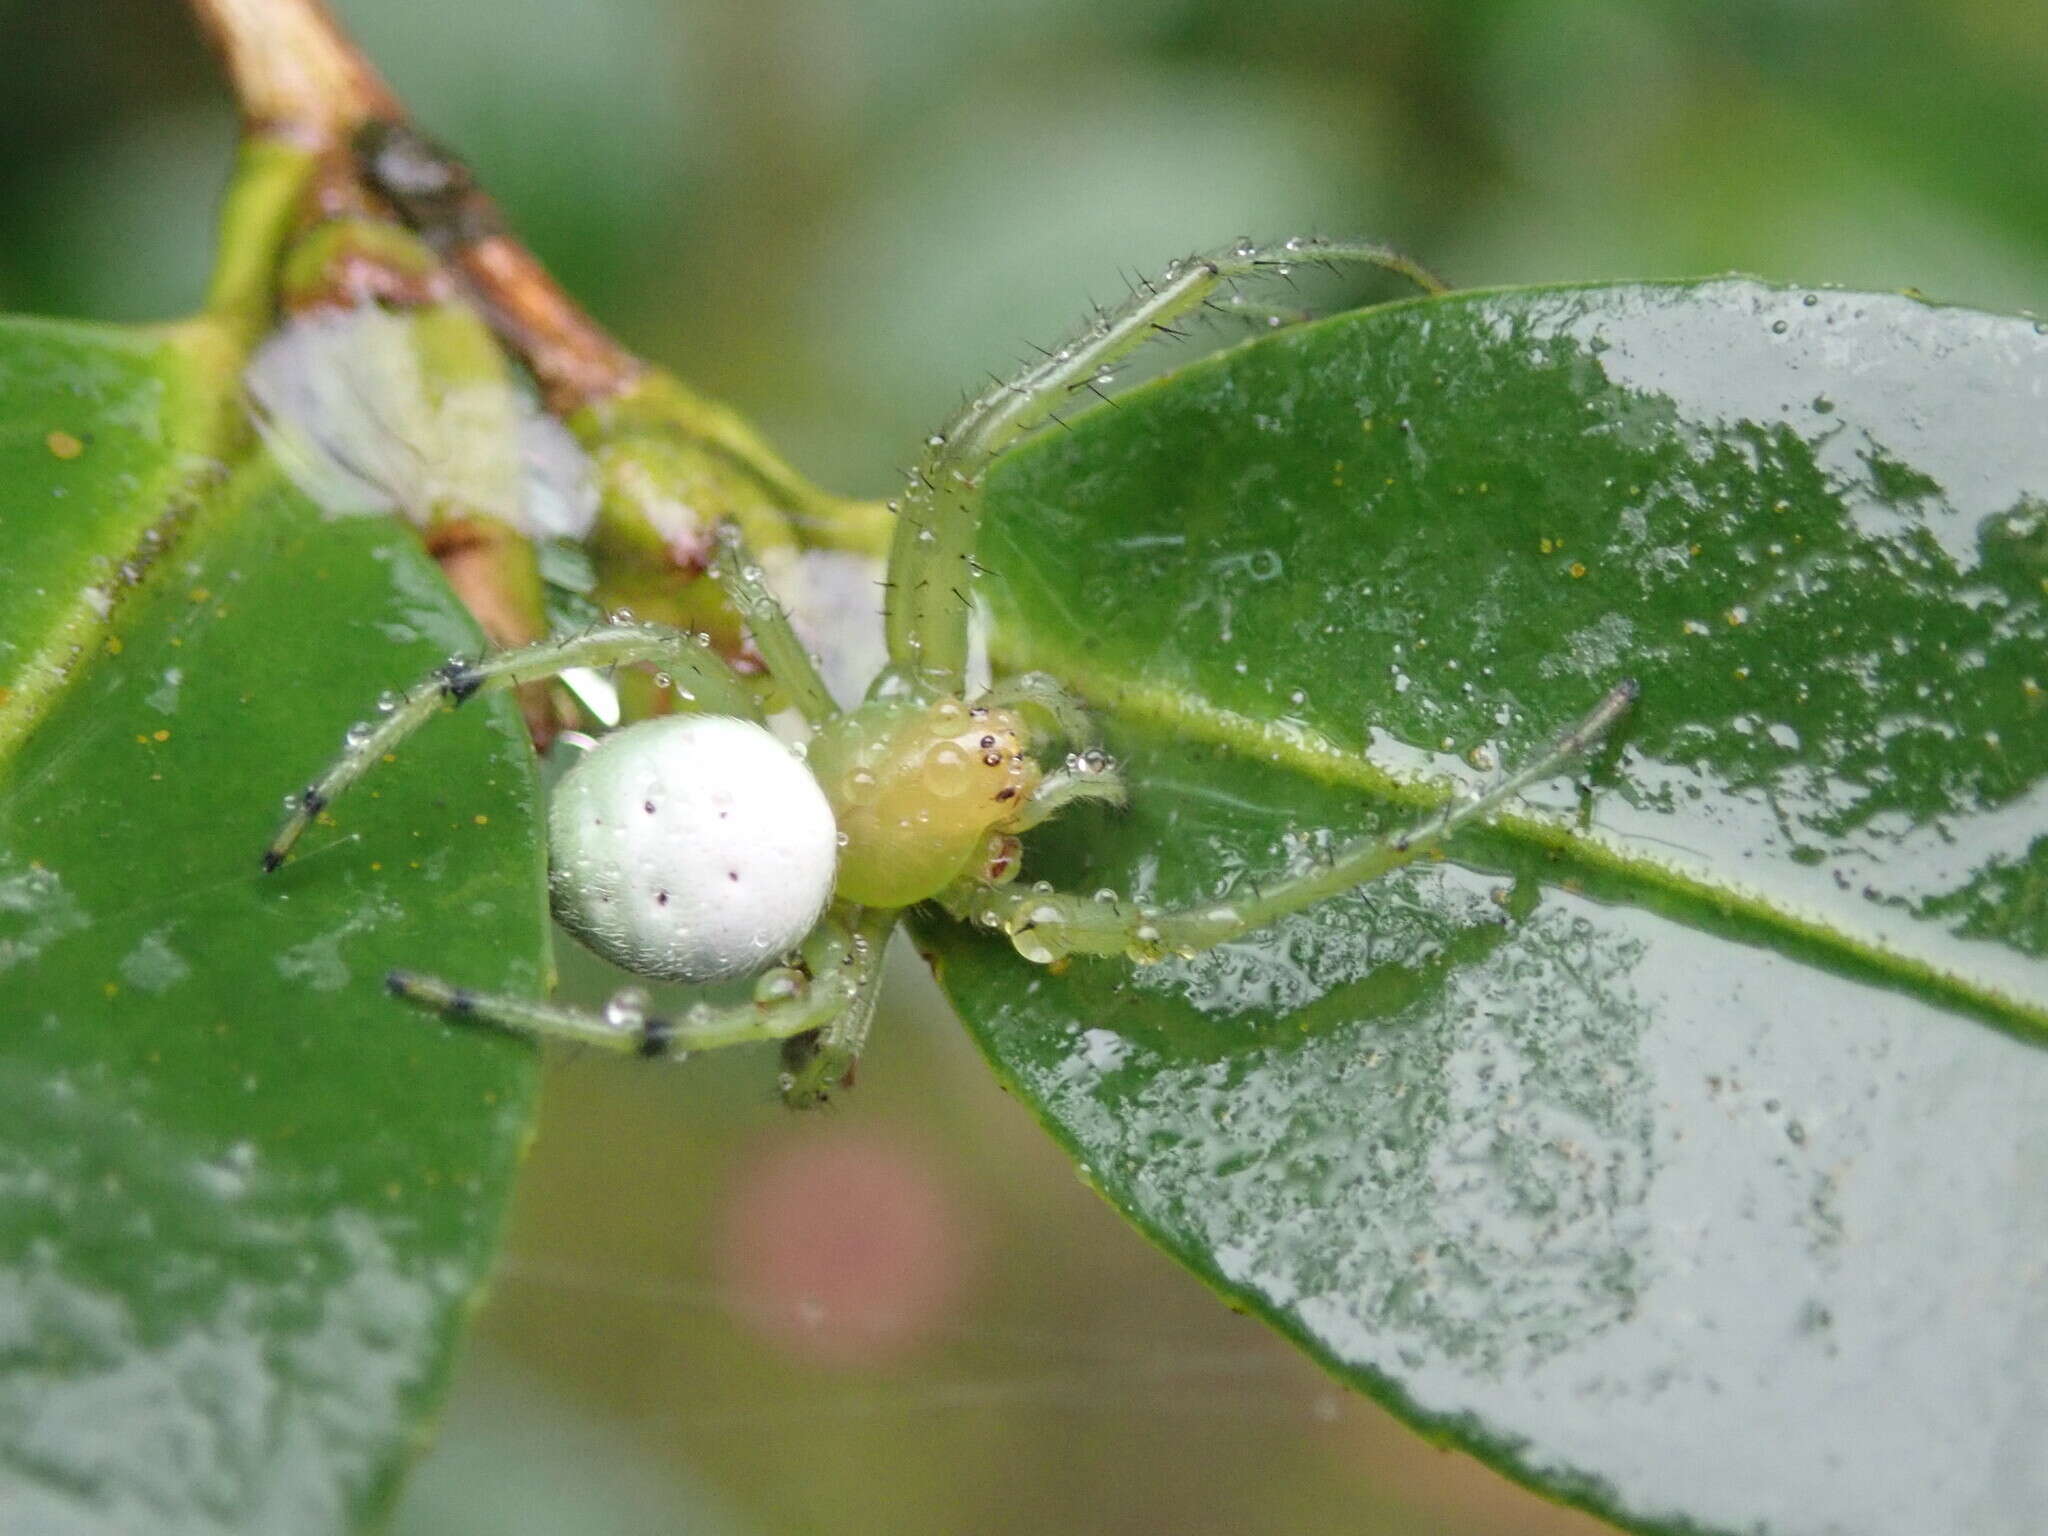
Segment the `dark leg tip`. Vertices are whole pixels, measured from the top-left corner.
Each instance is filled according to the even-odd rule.
[[[481,688],[484,678],[468,664],[459,661],[448,663],[435,674],[440,678],[444,694],[457,706],[465,702]]]
[[[262,856],[261,864],[263,872],[267,874],[274,872],[285,862],[286,855],[281,851],[274,849],[268,849]]]
[[[409,995],[412,983],[410,974],[402,971],[394,970],[387,973],[384,979],[385,988],[392,996],[405,997]]]

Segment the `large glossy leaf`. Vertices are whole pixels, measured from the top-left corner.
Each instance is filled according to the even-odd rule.
[[[1094,413],[1001,466],[984,550],[1002,660],[1062,674],[1098,705],[1135,785],[1128,815],[1073,813],[1031,842],[1026,876],[1173,902],[1243,890],[1481,777],[1467,758],[1523,760],[1623,674],[1641,679],[1641,704],[1576,792],[1564,777],[1448,855],[1208,954],[1146,968],[1081,959],[1049,975],[989,937],[935,928],[945,982],[994,1063],[1112,1201],[1234,1303],[1270,1318],[1344,1378],[1541,1488],[1645,1530],[2032,1533],[2048,1491],[2048,694],[2048,339],[2039,325],[1882,296],[1787,292],[1732,279],[1699,285],[1482,293],[1383,309],[1259,342]]]
[[[286,794],[338,749],[343,730],[377,695],[478,639],[407,530],[374,519],[323,520],[261,457],[219,456],[223,398],[200,334],[131,336],[95,328],[16,322],[0,326],[0,792],[0,1526],[14,1532],[313,1532],[351,1528],[379,1507],[414,1449],[489,1258],[531,1107],[531,1054],[515,1042],[445,1030],[391,1004],[379,983],[392,964],[423,964],[485,984],[537,988],[548,966],[531,759],[515,714],[495,705],[439,724],[346,803],[298,862],[266,880],[256,863]]]

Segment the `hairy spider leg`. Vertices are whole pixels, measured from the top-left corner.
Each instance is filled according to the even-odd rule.
[[[1141,282],[1124,302],[1102,313],[1078,337],[971,400],[930,440],[901,500],[889,563],[885,630],[894,683],[941,696],[961,692],[968,651],[968,616],[985,473],[1002,450],[1053,420],[1083,391],[1102,396],[1109,368],[1156,335],[1179,336],[1175,326],[1240,279],[1279,274],[1310,263],[1362,265],[1396,273],[1431,294],[1444,286],[1411,259],[1373,243],[1299,239],[1272,245],[1240,244],[1228,250],[1175,262],[1156,280]]]
[[[1047,743],[1083,749],[1068,756],[1066,765],[1049,770],[1018,812],[1000,824],[1004,832],[1020,832],[1043,823],[1063,807],[1091,798],[1119,807],[1129,803],[1126,786],[1116,764],[1092,745],[1097,738],[1092,722],[1081,702],[1049,673],[1033,671],[1002,678],[976,700],[982,706],[1015,710],[1050,727],[1037,736],[1034,749],[1041,752]]]
[[[788,690],[793,703],[811,726],[819,726],[840,713],[805,646],[791,625],[786,609],[767,587],[759,563],[751,553],[737,524],[727,519],[714,532],[719,554],[710,571],[745,622],[770,676]]]
[[[1491,814],[1527,787],[1554,774],[1601,743],[1635,700],[1638,690],[1634,680],[1623,680],[1536,759],[1479,795],[1452,798],[1439,812],[1396,836],[1358,839],[1339,850],[1329,862],[1266,887],[1249,897],[1202,906],[1152,910],[1125,901],[962,883],[940,898],[956,917],[1003,930],[1023,957],[1044,964],[1071,954],[1120,955],[1144,962],[1206,950],[1377,878],[1433,850],[1462,826]]]
[[[850,950],[863,969],[852,995],[840,1011],[823,1023],[813,1038],[799,1038],[795,1031],[784,1047],[785,1071],[780,1087],[785,1103],[794,1108],[812,1108],[824,1103],[832,1092],[850,1079],[868,1038],[877,1009],[887,946],[901,912],[897,909],[861,908],[851,924]]]
[[[1038,826],[1069,805],[1088,800],[1099,801],[1120,809],[1129,803],[1128,790],[1120,771],[1098,750],[1071,757],[1068,765],[1047,772],[1019,811],[999,825],[1006,832],[1022,832]]]
[[[1039,741],[1049,737],[1074,747],[1090,745],[1097,739],[1092,721],[1081,701],[1052,675],[1041,670],[1009,675],[994,683],[977,698],[977,704],[993,708],[1006,708],[1035,717],[1051,730],[1034,732]]]
[[[685,632],[648,624],[614,624],[577,635],[498,652],[471,662],[454,659],[402,693],[380,699],[381,719],[350,727],[341,755],[299,794],[261,859],[265,872],[276,869],[311,822],[374,764],[384,759],[446,706],[459,706],[473,696],[544,680],[571,669],[647,662],[671,677],[677,698],[686,709],[759,721],[759,710],[749,689],[716,654]]]
[[[677,1012],[653,1012],[637,990],[619,993],[600,1010],[585,1009],[508,994],[474,991],[437,978],[398,970],[386,975],[387,990],[399,998],[452,1019],[471,1021],[533,1038],[559,1040],[647,1058],[678,1058],[693,1052],[758,1041],[785,1040],[814,1031],[828,1031],[864,1001],[871,1014],[881,946],[863,941],[860,929],[849,935],[830,917],[806,947],[810,976],[784,969],[767,973],[752,1000],[722,1004],[697,1001]]]

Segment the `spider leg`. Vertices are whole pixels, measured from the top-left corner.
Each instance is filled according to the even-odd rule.
[[[1483,793],[1450,799],[1441,811],[1395,836],[1358,839],[1339,850],[1329,862],[1261,889],[1248,898],[1180,908],[1156,909],[1121,900],[981,884],[955,887],[940,899],[955,916],[1007,933],[1020,955],[1047,964],[1071,954],[1120,955],[1142,962],[1199,952],[1270,924],[1274,920],[1379,877],[1433,850],[1462,826],[1490,815],[1527,787],[1558,772],[1602,741],[1637,697],[1633,680],[1616,684],[1593,709],[1534,760]]]
[[[786,610],[766,585],[761,568],[748,547],[739,526],[730,520],[721,523],[715,533],[719,554],[710,570],[744,621],[771,676],[788,690],[794,704],[813,728],[835,718],[840,713],[805,646],[790,623]]]
[[[872,1027],[880,991],[883,960],[899,914],[895,909],[863,909],[854,921],[845,964],[853,968],[852,995],[844,1006],[813,1035],[793,1035],[784,1045],[784,1071],[780,1085],[784,1102],[793,1108],[810,1108],[824,1103],[832,1092],[849,1082]]]
[[[446,706],[458,706],[473,696],[546,679],[575,668],[602,668],[627,663],[650,663],[671,677],[684,708],[757,720],[759,712],[749,691],[722,661],[684,632],[653,625],[617,624],[572,636],[490,654],[470,663],[455,659],[400,694],[391,694],[379,701],[381,719],[352,726],[345,735],[343,753],[294,799],[290,812],[262,857],[264,870],[275,870],[307,827],[333,800]]]
[[[696,1003],[675,1014],[650,1011],[643,998],[630,991],[617,994],[601,1011],[506,994],[474,991],[435,977],[394,970],[385,979],[392,995],[450,1018],[472,1021],[535,1038],[556,1039],[649,1058],[676,1057],[733,1044],[781,1039],[824,1027],[851,1002],[850,990],[839,984],[806,986],[796,997],[722,1005]]]
[[[1128,790],[1120,771],[1100,752],[1092,751],[1069,758],[1069,765],[1046,773],[1019,811],[998,825],[1000,831],[1021,832],[1044,823],[1064,807],[1085,800],[1098,800],[1119,808],[1128,804]]]
[[[415,972],[393,971],[385,979],[391,994],[429,1011],[539,1039],[555,1039],[648,1058],[680,1058],[694,1052],[757,1041],[784,1040],[818,1030],[829,1036],[843,1016],[862,1008],[871,1015],[880,948],[864,942],[858,930],[849,936],[829,920],[807,947],[808,972],[784,969],[767,972],[751,1000],[725,1004],[698,1002],[674,1012],[654,1011],[636,988],[618,993],[602,1009],[592,1010],[507,994],[479,992]]]
[[[1101,394],[1111,366],[1156,335],[1179,336],[1176,326],[1240,278],[1285,274],[1296,265],[1341,263],[1375,267],[1402,275],[1427,292],[1442,292],[1443,285],[1414,262],[1376,243],[1293,240],[1265,247],[1246,241],[1228,250],[1173,263],[1158,279],[1139,283],[1123,303],[1102,313],[1078,337],[971,400],[929,443],[901,501],[889,564],[886,631],[892,669],[902,681],[933,694],[957,694],[961,690],[968,649],[968,615],[983,482],[989,466],[1005,448],[1048,423],[1085,393]]]
[[[1091,718],[1077,697],[1048,672],[1032,671],[1007,676],[995,682],[974,702],[982,706],[1011,709],[1035,717],[1034,728],[1051,727],[1043,733],[1072,747],[1092,744],[1096,738]]]

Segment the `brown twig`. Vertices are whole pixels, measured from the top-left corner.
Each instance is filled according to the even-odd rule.
[[[459,160],[407,125],[405,108],[319,0],[189,0],[194,13],[223,59],[245,121],[252,130],[276,134],[321,154],[323,163],[312,193],[319,209],[330,214],[361,193],[363,175],[463,276],[507,344],[527,362],[554,413],[567,417],[583,406],[626,392],[645,368],[563,291],[532,253],[507,234],[497,209]]]
[[[223,60],[247,127],[275,134],[317,151],[339,149],[364,121],[401,118],[403,108],[372,66],[346,37],[320,0],[189,0],[195,16]]]
[[[460,272],[507,344],[528,364],[553,414],[566,418],[584,406],[622,394],[644,375],[646,365],[607,334],[559,285],[530,251],[507,233],[504,218],[461,159],[404,122],[379,120],[366,123],[355,137],[365,178],[437,252]]]

